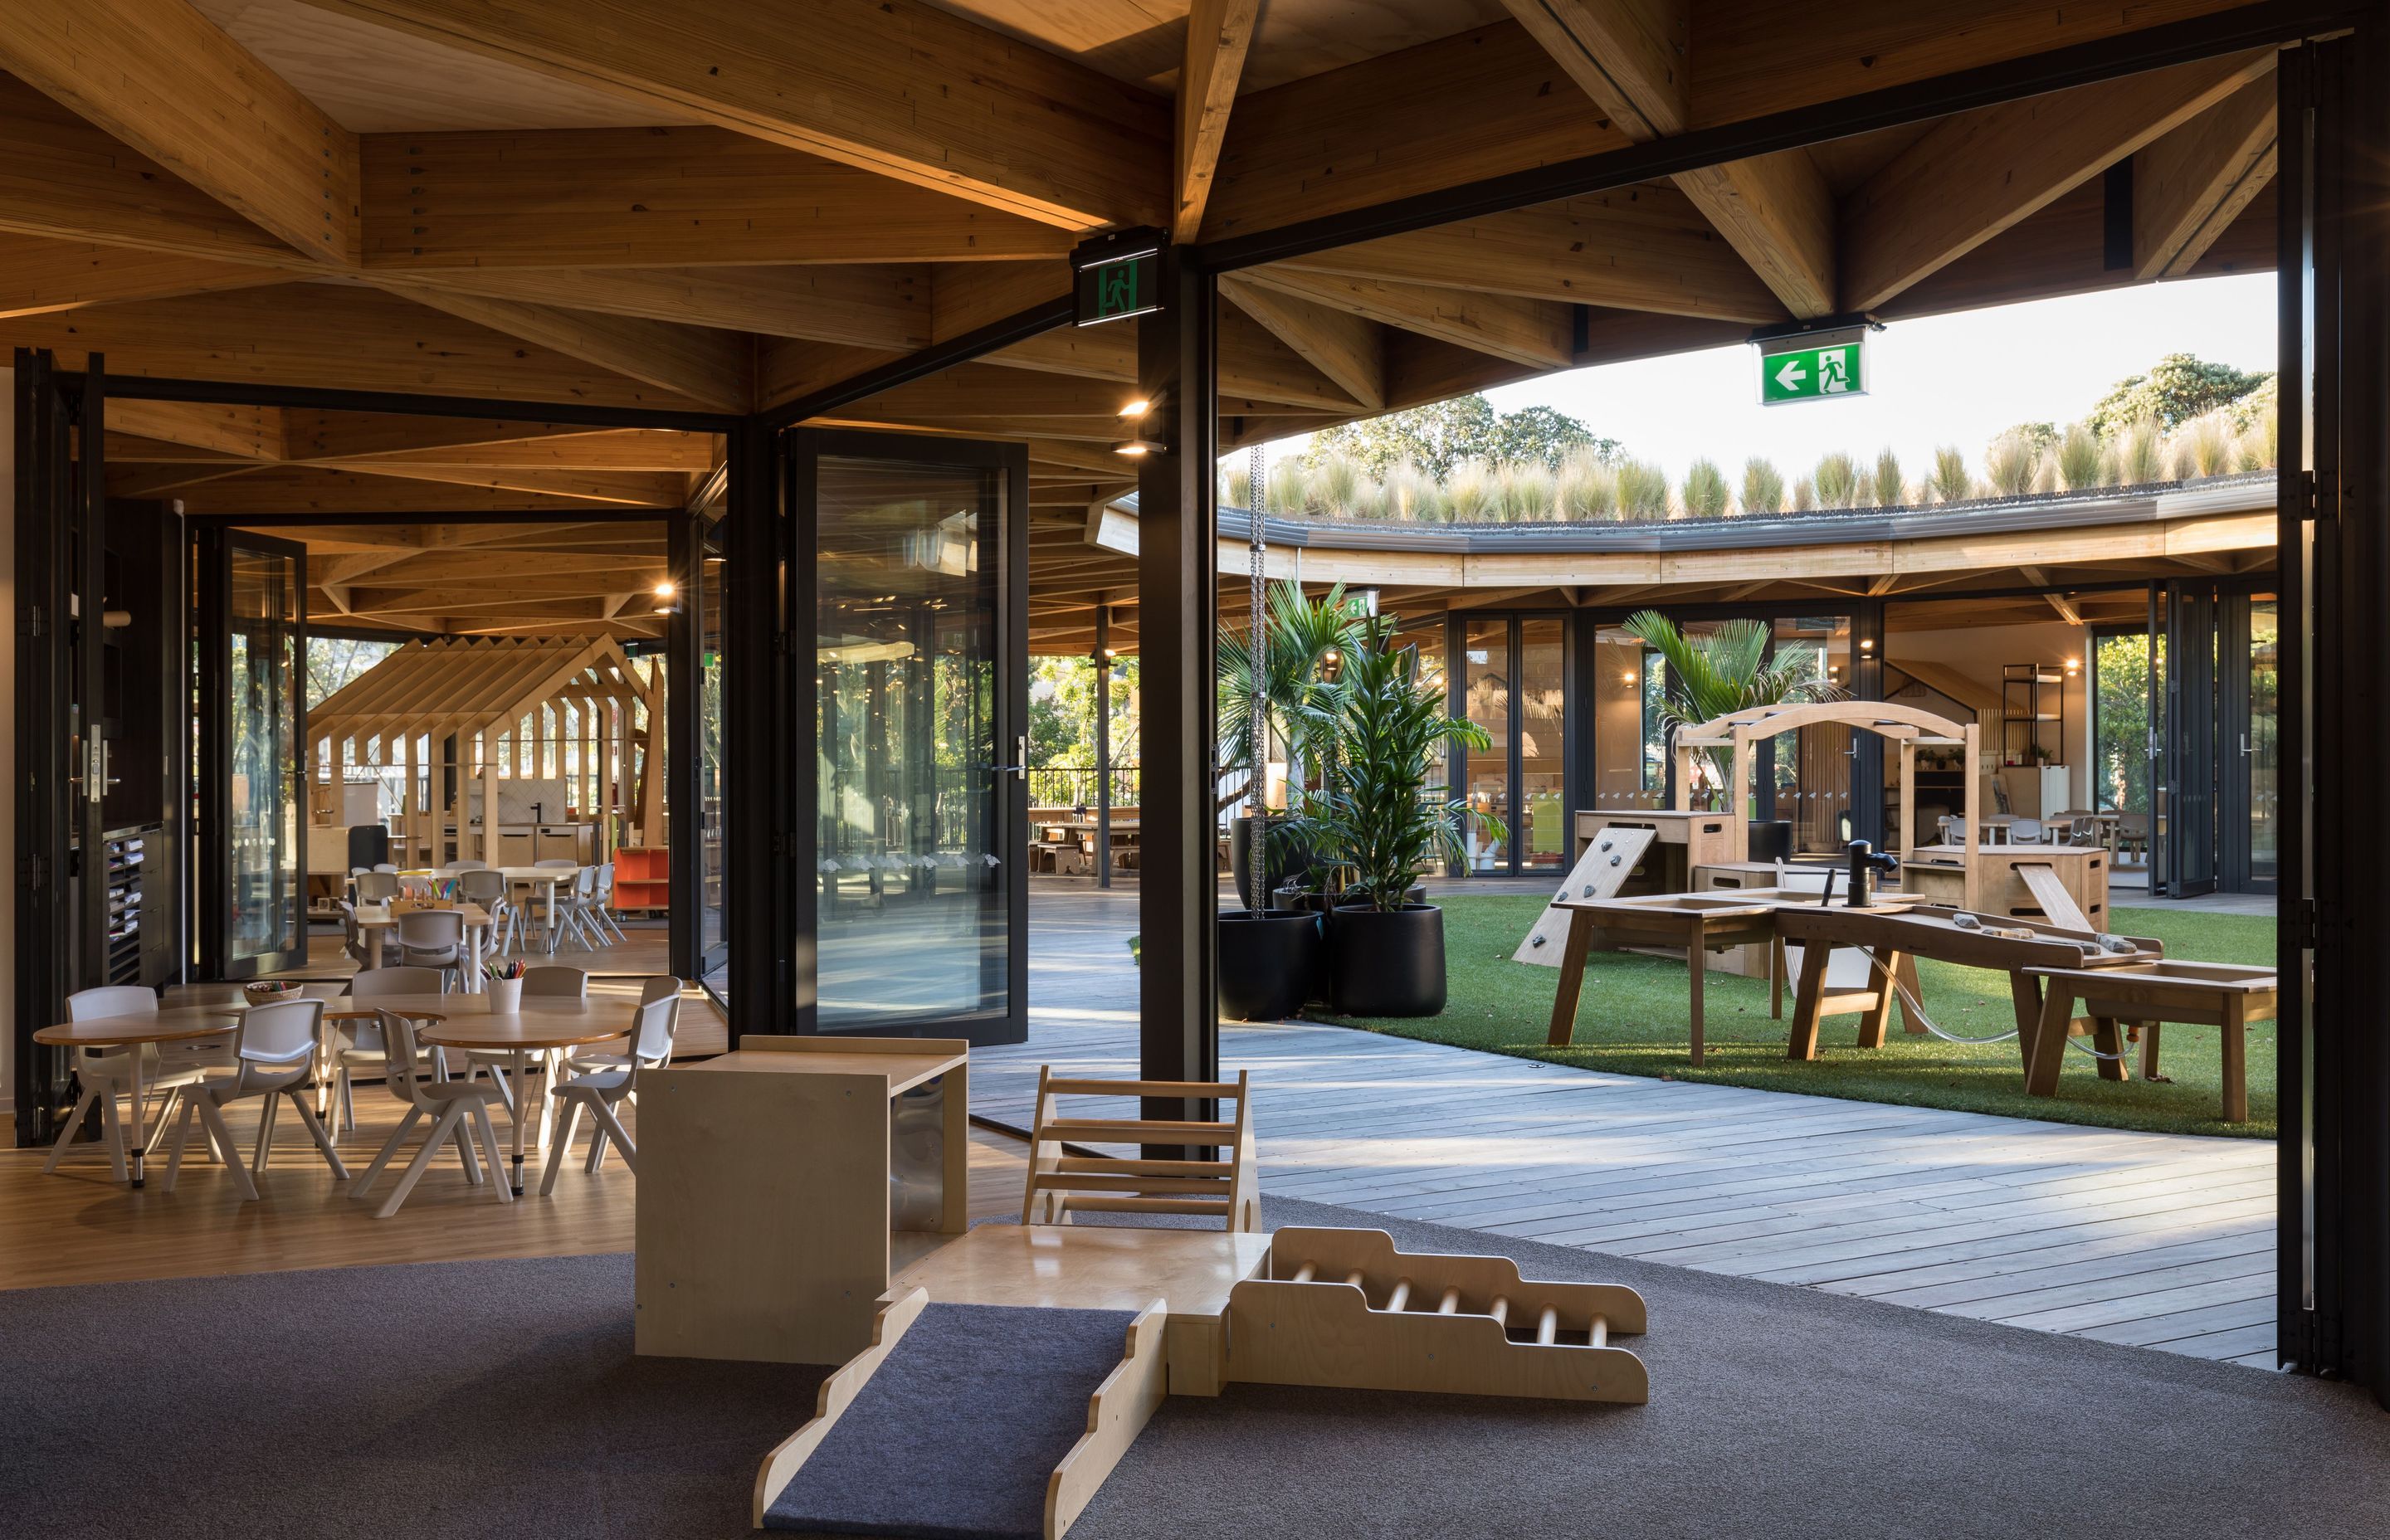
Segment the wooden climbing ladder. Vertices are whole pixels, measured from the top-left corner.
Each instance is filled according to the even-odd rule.
[[[1603,830],[1589,843],[1556,894],[1515,953],[1512,960],[1556,968],[1561,965],[1570,925],[1569,913],[1559,906],[1561,901],[1603,900],[1617,897],[1657,838],[1657,830],[1647,828],[1612,828]]]

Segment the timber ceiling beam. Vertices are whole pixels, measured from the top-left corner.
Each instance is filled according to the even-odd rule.
[[[79,309],[86,306],[266,286],[288,281],[288,276],[275,269],[222,263],[177,254],[92,243],[0,234],[0,318]]]
[[[368,269],[670,267],[737,264],[959,262],[1066,256],[1075,240],[1069,231],[715,128],[692,127],[366,135],[363,147],[365,263]]]
[[[362,477],[435,482],[443,485],[548,494],[587,499],[594,503],[642,507],[678,507],[686,498],[689,480],[685,473],[667,471],[612,471],[566,468],[490,468],[417,464],[402,461],[366,461],[335,465],[309,462],[314,469],[346,470]]]
[[[343,459],[400,452],[430,454],[450,449],[525,444],[546,440],[610,436],[617,430],[526,421],[437,417],[343,411],[316,411],[282,408],[283,455],[291,459]],[[129,404],[111,400],[108,416],[113,424]]]
[[[315,464],[370,472],[378,468],[413,466],[426,468],[519,470],[604,470],[670,471],[700,474],[710,470],[721,458],[714,435],[641,430],[622,430],[529,439],[403,449],[347,456],[292,456]]]
[[[1173,239],[1191,243],[1200,233],[1243,67],[1258,20],[1260,0],[1192,0],[1187,21],[1186,51],[1178,81],[1175,116]]]
[[[267,232],[22,81],[0,73],[0,230],[61,240],[95,242],[210,260],[286,268],[319,267]]]
[[[2019,100],[1944,119],[1849,196],[1842,214],[1842,310],[1868,312],[2122,160],[2220,102],[2274,67],[2275,52],[2270,49],[2197,62]]]
[[[1536,369],[1564,369],[1574,365],[1572,308],[1563,302],[1310,272],[1273,264],[1246,270],[1235,276],[1249,286],[1265,288]]]
[[[1682,133],[1690,124],[1690,0],[1504,0],[1509,9],[1631,142],[1647,142]],[[1823,174],[1805,149],[1708,166],[1672,178],[1796,318],[1831,314],[1836,302],[1834,199]]]
[[[185,0],[78,0],[72,5],[17,5],[0,32],[0,66],[313,261],[334,267],[354,267],[358,259],[358,154],[356,138]]]
[[[105,352],[110,374],[222,380],[230,383],[397,391],[683,410],[687,404],[672,393],[400,298],[349,285],[292,284],[267,289],[129,303],[11,320],[5,335],[13,345],[53,348],[66,367],[79,368],[89,351]]]
[[[186,513],[240,515],[321,514],[333,519],[343,513],[387,512],[441,513],[577,510],[621,506],[630,501],[628,482],[616,489],[625,495],[566,494],[470,486],[404,478],[300,468],[270,469],[222,479],[187,489],[184,498]],[[654,483],[659,507],[677,507],[681,498],[660,480]]]
[[[544,304],[455,293],[433,288],[414,288],[405,292],[430,308],[659,388],[713,410],[742,414],[752,409],[753,391],[753,349],[746,334]]]
[[[1363,315],[1251,282],[1233,273],[1221,278],[1223,290],[1233,304],[1296,353],[1365,411],[1381,411],[1385,403],[1385,337],[1378,323]]]
[[[2133,160],[2133,237],[2136,277],[2144,280],[2185,276],[2275,175],[2277,158],[2278,87],[2270,76],[2252,81],[2211,109],[2140,149]]]
[[[436,273],[378,276],[383,288],[432,287],[458,293],[665,322],[901,351],[918,350],[932,340],[930,270],[925,263],[888,263],[561,270],[443,269]],[[0,246],[0,277],[6,272],[6,249]]]
[[[112,399],[107,403],[106,416],[111,434],[117,432],[258,460],[280,459],[284,454],[285,417],[277,408],[235,404],[222,405]]]
[[[1067,229],[1168,222],[1160,175],[1170,135],[1166,106],[1140,89],[919,0],[818,0],[804,6],[723,5],[714,0],[662,0],[596,9],[573,0],[517,0],[500,8],[477,0],[307,0],[308,4],[704,120],[732,131]]]
[[[1523,29],[1508,20],[1245,95],[1237,101],[1201,231],[1205,241],[1253,233],[1487,177],[1622,148],[1630,142]]]
[[[1289,260],[1279,265],[1299,271],[1502,293],[1522,297],[1761,324],[1781,322],[1788,313],[1764,282],[1681,192],[1666,185],[1639,185],[1378,239]]]

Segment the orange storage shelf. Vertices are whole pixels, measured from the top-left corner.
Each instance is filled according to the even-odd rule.
[[[625,847],[618,848],[614,861],[613,907],[619,910],[666,910],[670,905],[669,850],[659,847]]]

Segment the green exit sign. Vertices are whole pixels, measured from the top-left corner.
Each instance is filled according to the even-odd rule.
[[[1161,308],[1158,253],[1149,251],[1080,267],[1076,276],[1076,325],[1083,327],[1150,313]]]
[[[1846,330],[1773,340],[1760,343],[1760,404],[1769,405],[1863,395],[1868,393],[1865,328],[1854,327]]]

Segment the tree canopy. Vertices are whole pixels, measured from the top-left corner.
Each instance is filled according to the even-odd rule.
[[[1484,394],[1476,393],[1331,428],[1315,434],[1304,459],[1312,465],[1337,454],[1353,458],[1373,478],[1382,478],[1391,468],[1407,460],[1440,480],[1464,460],[1480,459],[1494,465],[1536,463],[1554,471],[1573,450],[1589,449],[1605,464],[1617,458],[1623,447],[1618,441],[1595,435],[1584,422],[1540,404],[1497,414]]]
[[[2190,353],[2166,354],[2146,374],[2130,376],[2117,383],[2094,407],[2087,420],[2103,437],[2138,419],[2151,417],[2169,433],[2185,422],[2219,407],[2233,405],[2272,381],[2272,374],[2245,371],[2227,364],[2204,362]]]

